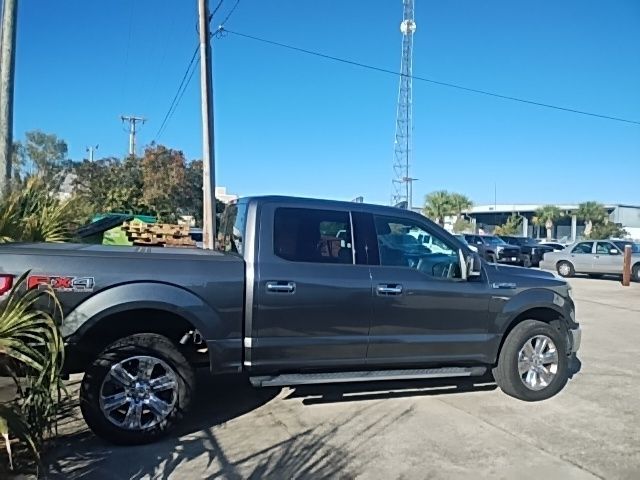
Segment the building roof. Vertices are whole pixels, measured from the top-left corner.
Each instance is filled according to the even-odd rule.
[[[495,205],[492,204],[488,205],[476,205],[466,212],[470,214],[477,213],[494,213],[529,212],[534,212],[538,209],[543,207],[548,204],[497,204]],[[579,206],[578,204],[553,204],[561,210],[578,210]],[[619,207],[632,208],[640,209],[640,206],[613,204],[607,204],[603,206],[608,210],[612,210]]]

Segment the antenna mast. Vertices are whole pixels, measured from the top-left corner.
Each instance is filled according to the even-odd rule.
[[[412,71],[413,35],[416,29],[416,24],[414,20],[414,0],[403,0],[403,20],[400,25],[400,30],[403,36],[402,44],[401,73],[398,98],[394,152],[394,161],[393,168],[394,172],[393,185],[392,204],[403,208],[410,209],[412,204],[411,193],[411,184],[413,180],[409,174],[409,170],[411,162],[412,146],[413,113],[412,108]]]

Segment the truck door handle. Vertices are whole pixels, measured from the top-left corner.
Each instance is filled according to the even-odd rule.
[[[294,294],[296,286],[294,282],[282,281],[271,281],[266,283],[266,288],[268,292],[275,293],[285,293]]]
[[[378,295],[398,295],[402,294],[403,289],[402,285],[394,284],[396,285],[381,284],[377,286],[377,291]]]

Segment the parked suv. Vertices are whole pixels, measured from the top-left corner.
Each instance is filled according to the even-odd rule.
[[[519,246],[521,250],[521,265],[527,267],[532,267],[530,266],[538,267],[545,253],[553,252],[554,248],[550,246],[542,245],[536,240],[530,237],[510,236],[500,236],[500,238],[511,245]]]
[[[521,249],[517,246],[510,245],[497,236],[486,235],[464,234],[465,240],[471,245],[476,245],[478,252],[486,261],[493,263],[504,263],[516,265],[521,264]]]

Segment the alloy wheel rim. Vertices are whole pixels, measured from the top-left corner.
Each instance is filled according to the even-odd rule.
[[[569,274],[570,270],[569,265],[566,264],[562,264],[559,268],[560,273],[565,276]]]
[[[538,391],[548,387],[552,382],[556,376],[558,369],[558,351],[553,341],[547,335],[536,335],[525,342],[518,355],[518,373],[521,380],[526,387],[531,390]]]
[[[125,359],[113,365],[103,380],[99,393],[100,408],[104,416],[113,424],[120,428],[128,430],[144,430],[154,427],[166,419],[173,410],[176,404],[178,383],[175,371],[163,360],[149,356],[133,356]]]

